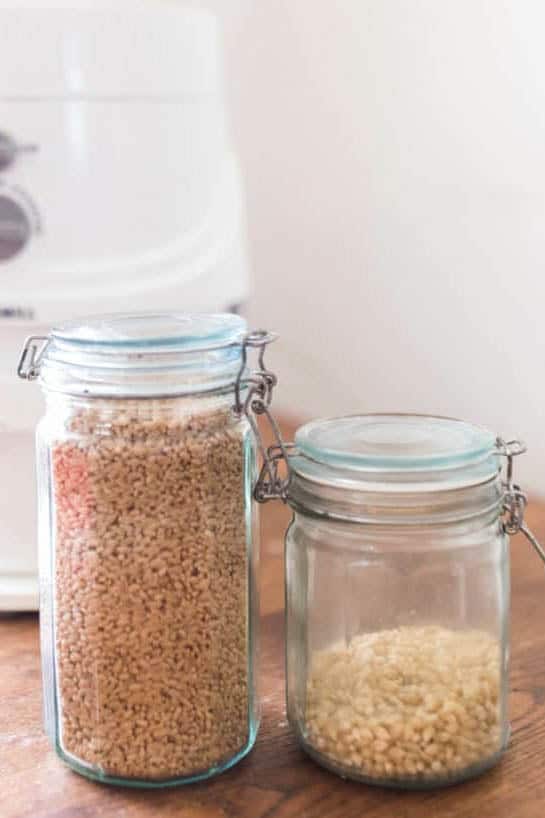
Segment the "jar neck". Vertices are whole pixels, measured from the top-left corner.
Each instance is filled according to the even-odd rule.
[[[405,486],[392,486],[390,490],[376,491],[318,484],[297,473],[292,474],[287,501],[296,512],[311,517],[378,526],[401,526],[447,525],[477,520],[484,524],[498,520],[502,510],[504,489],[499,471],[496,475],[478,484],[444,490],[417,491]]]
[[[288,535],[291,542],[308,545],[313,541],[319,548],[338,549],[359,553],[363,551],[380,552],[392,551],[410,554],[428,554],[432,551],[462,547],[478,547],[481,543],[488,544],[494,540],[508,543],[508,538],[497,514],[483,514],[470,519],[439,523],[427,522],[408,526],[404,524],[363,523],[315,516],[305,510],[297,509]]]
[[[93,398],[150,398],[154,399],[192,395],[234,393],[234,387],[241,365],[241,345],[237,344],[197,351],[165,348],[148,350],[112,349],[98,349],[90,345],[69,343],[53,339],[49,344],[41,365],[40,382],[44,390],[49,393],[57,392],[76,397]]]

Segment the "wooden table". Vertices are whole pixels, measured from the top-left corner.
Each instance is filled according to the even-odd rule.
[[[284,702],[283,616],[283,532],[289,519],[288,509],[272,503],[263,511],[262,610],[262,653],[261,662],[263,722],[254,752],[234,769],[205,784],[160,791],[137,791],[97,785],[68,770],[57,758],[42,733],[37,615],[0,615],[0,818],[155,818],[160,816],[182,818],[429,818],[545,818],[545,660],[545,570],[521,535],[512,542],[512,630],[511,717],[513,730],[511,744],[501,764],[478,780],[444,790],[412,793],[382,790],[344,781],[316,766],[299,750],[287,726]],[[545,541],[545,504],[533,504],[526,518]]]

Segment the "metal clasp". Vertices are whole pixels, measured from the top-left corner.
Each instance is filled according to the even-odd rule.
[[[267,368],[264,359],[266,347],[278,337],[264,330],[259,330],[247,334],[242,340],[242,361],[235,385],[235,402],[234,411],[239,415],[244,414],[250,423],[262,457],[262,467],[253,492],[255,501],[262,503],[272,499],[280,499],[285,502],[290,481],[290,470],[288,452],[293,446],[284,442],[278,425],[270,409],[274,388],[277,383],[277,376]],[[265,446],[257,424],[257,417],[262,415],[266,417],[273,434],[275,443],[269,447]],[[252,371],[245,377],[248,360],[248,352],[250,348],[259,350],[258,359],[258,369]],[[282,477],[279,467],[283,461],[287,470],[287,476]]]
[[[42,359],[50,340],[49,336],[30,336],[25,341],[17,369],[17,375],[22,379],[31,381],[36,380],[39,376]]]
[[[542,561],[545,563],[545,551],[533,533],[524,522],[524,514],[527,503],[527,497],[519,485],[514,483],[513,470],[513,458],[526,452],[526,447],[523,442],[516,440],[506,441],[498,437],[496,441],[497,452],[501,456],[506,457],[507,462],[505,479],[503,483],[504,490],[503,509],[505,515],[502,523],[504,531],[511,536],[521,531],[530,543]]]

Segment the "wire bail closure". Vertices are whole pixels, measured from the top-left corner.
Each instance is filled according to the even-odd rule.
[[[25,341],[21,354],[17,369],[17,374],[20,379],[31,381],[36,380],[39,376],[41,363],[45,352],[50,340],[50,336],[40,336],[34,335],[28,337]]]
[[[523,442],[516,440],[505,441],[498,436],[496,443],[498,454],[505,457],[507,461],[506,472],[506,478],[503,482],[504,492],[503,505],[504,517],[502,521],[503,531],[509,535],[513,535],[522,532],[543,562],[545,563],[545,551],[533,533],[524,522],[524,514],[527,503],[527,497],[519,485],[514,483],[513,470],[513,458],[526,452],[526,447]]]
[[[235,401],[234,410],[238,416],[244,414],[249,422],[258,445],[263,461],[260,473],[253,492],[254,498],[259,504],[274,499],[279,499],[286,503],[290,477],[288,451],[294,444],[284,444],[279,427],[270,409],[274,388],[277,384],[277,377],[272,371],[268,370],[264,360],[265,351],[268,345],[274,341],[277,336],[264,330],[257,330],[245,335],[242,341],[242,357],[241,366],[235,384]],[[269,447],[265,446],[257,421],[258,416],[265,416],[272,431],[275,443]],[[250,371],[249,376],[245,377],[249,349],[258,349],[258,369]],[[287,467],[287,477],[282,477],[278,468],[283,461]],[[244,390],[248,391],[243,397]]]

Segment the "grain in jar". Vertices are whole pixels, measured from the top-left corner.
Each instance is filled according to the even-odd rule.
[[[59,693],[59,738],[65,753],[114,777],[158,780],[201,772],[241,751],[249,739],[248,662],[248,569],[244,493],[244,434],[227,411],[177,415],[175,403],[117,405],[112,415],[108,408],[76,411],[68,430],[78,438],[53,443],[51,451],[55,499],[55,591],[57,672]]]
[[[305,742],[332,765],[342,771],[344,767],[363,779],[426,783],[467,774],[494,758],[501,748],[500,715],[500,669],[498,644],[490,634],[478,631],[454,631],[436,626],[406,627],[356,636],[347,648],[340,646],[315,654],[307,686]]]

